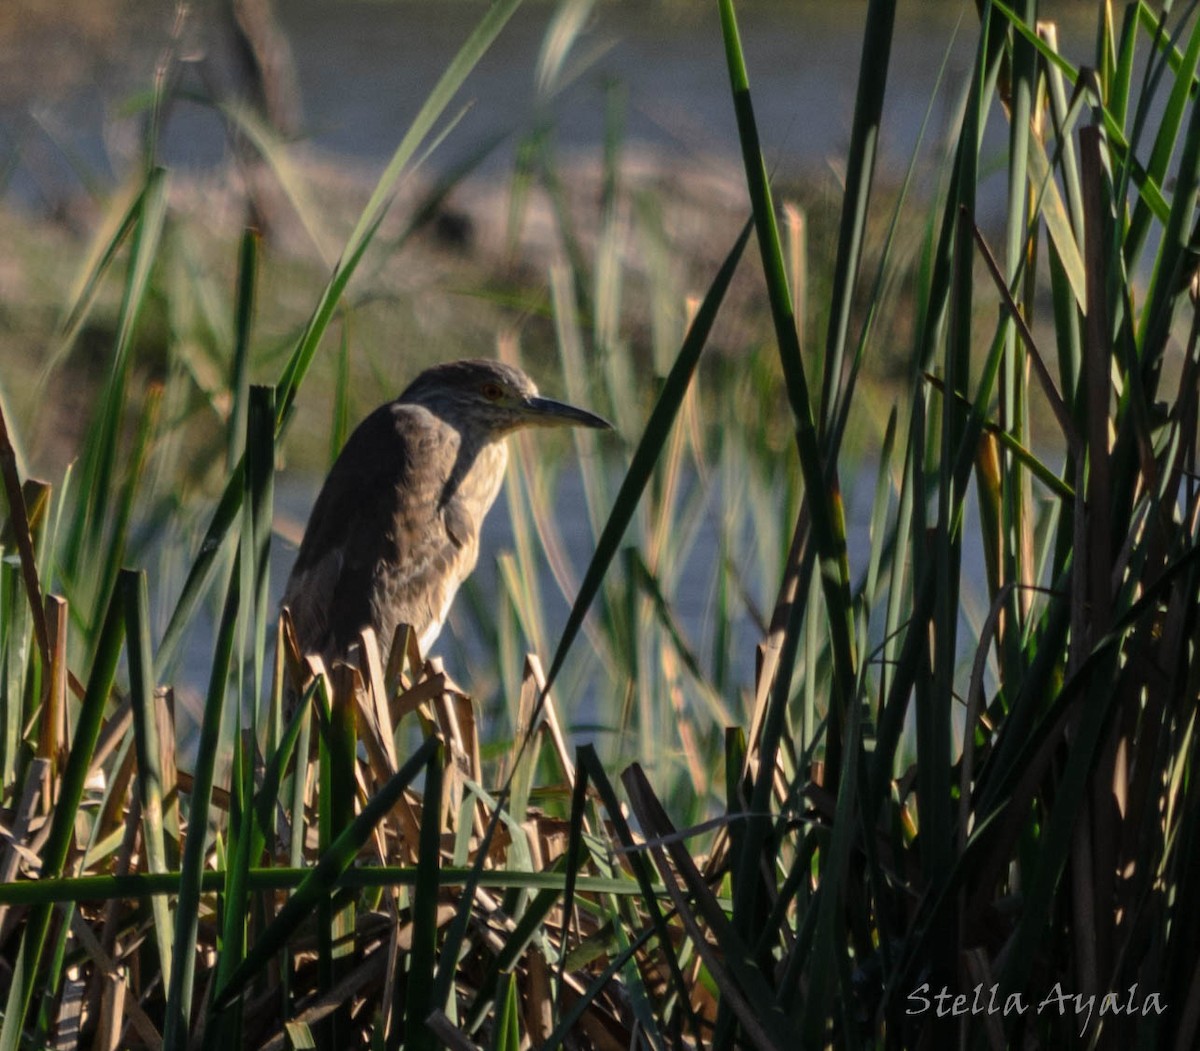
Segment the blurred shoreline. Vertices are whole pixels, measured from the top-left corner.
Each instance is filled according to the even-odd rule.
[[[22,0],[0,13],[0,231],[9,249],[0,264],[0,394],[18,415],[32,464],[56,470],[75,454],[95,368],[110,350],[120,281],[107,281],[91,322],[71,349],[69,374],[42,385],[44,361],[61,347],[64,310],[75,298],[86,262],[141,173],[156,63],[173,54],[177,77],[157,156],[169,169],[170,235],[186,301],[230,298],[236,279],[236,242],[248,222],[267,232],[255,333],[262,354],[255,381],[270,381],[276,359],[302,326],[383,165],[429,90],[486,3],[302,3],[277,7],[299,80],[300,130],[290,144],[280,137],[266,161],[243,149],[208,99],[238,99],[243,92],[218,4],[198,6],[170,49],[175,8],[117,0],[90,5]],[[600,3],[556,80],[542,84],[535,74],[554,4],[524,5],[464,88],[462,118],[429,160],[406,178],[385,226],[378,260],[355,279],[351,308],[356,390],[391,391],[434,358],[494,353],[497,340],[520,337],[535,355],[552,344],[547,277],[568,250],[556,237],[555,200],[545,185],[521,189],[520,151],[545,148],[577,234],[590,253],[599,238],[607,151],[620,157],[622,261],[634,277],[626,291],[624,337],[649,348],[657,324],[652,285],[671,287],[676,301],[665,311],[674,326],[711,278],[749,211],[714,6]],[[769,3],[739,5],[761,129],[779,200],[803,218],[815,303],[835,247],[841,174],[865,4]],[[924,149],[935,154],[952,109],[958,65],[969,69],[975,8],[966,2],[901,3],[877,195],[894,194],[923,119],[932,117]],[[713,338],[715,348],[737,356],[770,339],[770,322],[752,279],[738,276]],[[192,333],[152,303],[139,325],[136,359],[151,377],[173,347],[225,337]],[[297,456],[319,463],[323,426],[292,441]],[[1063,2],[1046,9],[1066,16],[1081,41],[1092,15]],[[219,353],[193,354],[201,391],[205,371],[223,368]],[[450,188],[443,184],[490,141],[497,145]],[[930,107],[941,54],[951,56],[946,82]],[[901,308],[891,322],[902,342],[909,319]],[[1004,149],[1003,121],[996,120],[990,149]],[[420,212],[427,218],[409,238],[406,225]],[[332,364],[315,388],[334,383]],[[207,323],[218,334],[228,317]]]

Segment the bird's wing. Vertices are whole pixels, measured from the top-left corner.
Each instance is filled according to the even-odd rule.
[[[433,582],[447,578],[447,569],[458,560],[459,537],[451,535],[438,509],[442,472],[431,469],[446,452],[447,433],[425,409],[393,402],[375,411],[354,431],[334,465],[316,501],[283,600],[292,613],[302,651],[339,656],[365,626],[372,625],[383,635],[404,619],[422,632],[441,612],[442,596],[432,594]]]

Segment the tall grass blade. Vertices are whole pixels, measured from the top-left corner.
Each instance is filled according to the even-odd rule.
[[[118,463],[117,449],[123,418],[127,380],[134,334],[147,294],[151,270],[156,258],[166,213],[166,172],[156,169],[148,177],[131,243],[129,266],[124,285],[110,371],[86,440],[81,466],[82,476],[90,482],[72,521],[64,556],[64,567],[72,578],[97,561],[103,532],[108,522],[109,501],[114,488],[113,479]]]
[[[435,987],[437,894],[441,852],[441,810],[443,775],[446,753],[445,744],[437,739],[436,746],[428,751],[416,878],[412,900],[413,924],[412,947],[408,959],[408,974],[402,1015],[397,1014],[392,1021],[398,1026],[402,1022],[405,1047],[418,1051],[435,1048],[436,1042],[424,1022],[436,1005],[433,999]]]
[[[50,642],[27,506],[18,470],[17,458],[1,403],[0,406],[0,481],[2,481],[8,509],[8,520],[16,541],[26,597],[29,604],[36,642],[43,667],[49,670],[51,663]]]
[[[259,251],[259,236],[256,230],[248,229],[243,232],[240,246],[235,313],[235,330],[232,369],[229,386],[232,397],[232,406],[229,417],[227,444],[227,465],[232,470],[242,457],[246,435],[246,427],[249,410],[250,341],[254,315]]]
[[[144,845],[148,870],[152,873],[165,873],[169,869],[164,828],[164,787],[156,713],[154,667],[150,632],[148,586],[145,571],[123,570],[121,578],[121,597],[123,602],[129,663],[130,697],[132,708]],[[161,895],[153,897],[151,904],[164,984],[169,986],[172,951],[172,924],[168,899]]]
[[[199,735],[193,778],[186,837],[182,857],[174,930],[174,956],[171,965],[163,1037],[164,1051],[184,1051],[188,1045],[196,967],[196,944],[201,900],[201,880],[206,858],[210,828],[210,812],[217,755],[223,744],[221,732],[240,605],[240,555],[235,562],[228,581],[224,606],[216,640],[210,680]]]
[[[854,287],[860,270],[872,184],[877,157],[895,17],[895,0],[872,0],[867,9],[854,115],[851,131],[837,252],[830,296],[830,321],[826,343],[819,418],[822,429],[826,430],[838,415]]]
[[[835,466],[824,464],[819,448],[808,381],[804,369],[787,280],[784,258],[750,96],[749,83],[732,0],[720,0],[720,11],[732,92],[748,187],[787,393],[795,421],[797,446],[812,518],[814,543],[821,566],[821,579],[828,613],[834,662],[833,693],[830,704],[831,723],[826,746],[826,760],[834,774],[840,761],[841,739],[840,725],[851,696],[857,665],[850,598],[844,515]],[[773,755],[764,754],[764,769],[773,770]]]

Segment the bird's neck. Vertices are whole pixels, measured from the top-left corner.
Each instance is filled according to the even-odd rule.
[[[503,482],[508,456],[506,442],[501,438],[493,441],[468,435],[463,436],[454,462],[444,484],[440,502],[442,506],[457,498],[465,501],[468,506],[479,507],[481,519],[495,500]]]

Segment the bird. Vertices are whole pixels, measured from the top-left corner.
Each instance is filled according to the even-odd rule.
[[[611,424],[591,412],[541,396],[534,382],[518,367],[494,360],[457,360],[426,368],[397,398],[373,410],[352,433],[334,463],[314,503],[281,603],[289,611],[301,654],[320,654],[327,667],[343,658],[369,625],[382,646],[390,646],[397,626],[405,623],[415,631],[422,657],[427,656],[445,621],[457,590],[477,565],[482,525],[501,488],[507,462],[506,436],[521,428],[572,426],[609,430]]]

